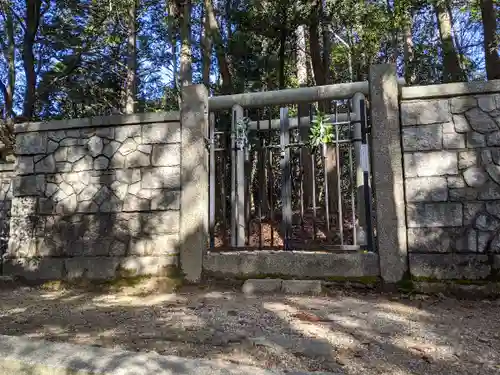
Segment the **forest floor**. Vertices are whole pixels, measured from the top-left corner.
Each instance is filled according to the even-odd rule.
[[[349,375],[398,374],[500,374],[500,301],[463,301],[441,297],[418,296],[411,299],[393,295],[382,295],[369,292],[335,291],[318,297],[274,295],[249,297],[236,290],[221,287],[185,288],[174,294],[168,293],[145,294],[126,291],[111,293],[99,293],[74,290],[53,290],[24,287],[0,291],[0,334],[19,335],[56,341],[107,347],[115,347],[135,351],[153,351],[161,354],[221,360],[270,368],[282,371],[315,371]]]

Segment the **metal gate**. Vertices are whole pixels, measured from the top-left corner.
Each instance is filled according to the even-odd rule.
[[[209,208],[210,250],[217,251],[270,249],[270,250],[374,251],[374,224],[369,155],[370,129],[364,96],[356,94],[353,98],[348,100],[287,106],[244,109],[236,104],[231,111],[211,112],[208,139],[210,181]]]

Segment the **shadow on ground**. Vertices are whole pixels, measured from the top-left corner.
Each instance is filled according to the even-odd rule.
[[[152,351],[160,354],[224,360],[243,365],[255,365],[283,371],[318,371],[349,375],[382,374],[497,374],[500,369],[500,326],[498,320],[500,305],[495,301],[478,301],[474,302],[432,298],[418,300],[398,299],[394,297],[354,293],[336,293],[327,297],[290,297],[282,296],[246,297],[235,291],[211,287],[204,290],[199,288],[184,289],[175,294],[135,295],[127,293],[101,294],[70,290],[62,291],[49,291],[36,288],[24,288],[1,292],[0,334],[25,336],[50,340],[138,351]],[[111,362],[94,370],[109,371],[116,367],[116,363]],[[179,373],[189,373],[189,369],[179,369]],[[76,366],[87,359],[82,358]]]

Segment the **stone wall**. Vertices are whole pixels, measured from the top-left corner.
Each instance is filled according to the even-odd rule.
[[[7,250],[8,242],[10,231],[10,215],[12,195],[12,187],[11,183],[13,175],[14,164],[10,163],[0,164],[0,256],[3,256]]]
[[[401,111],[402,141],[405,181],[407,234],[410,272],[415,277],[434,279],[485,279],[495,277],[500,265],[500,82],[490,82],[486,84],[459,84],[404,88],[402,94]]]
[[[50,279],[109,279],[119,276],[152,275],[159,276],[167,274],[177,266],[179,249],[181,172],[181,130],[179,113],[153,113],[141,115],[119,116],[23,124],[16,127],[15,153],[17,158],[14,177],[9,242],[3,264],[3,274],[39,280]]]

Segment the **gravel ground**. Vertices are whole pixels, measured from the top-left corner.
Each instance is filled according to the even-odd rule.
[[[281,295],[249,297],[235,291],[213,287],[204,289],[184,289],[175,294],[140,295],[123,292],[111,294],[83,292],[72,290],[49,291],[37,288],[21,288],[0,291],[0,334],[26,336],[51,340],[143,351],[153,351],[163,354],[218,359],[288,371],[315,371],[351,375],[392,374],[500,374],[500,301],[461,301],[446,298],[424,297],[409,299],[401,297],[341,291],[318,297],[294,297]]]

